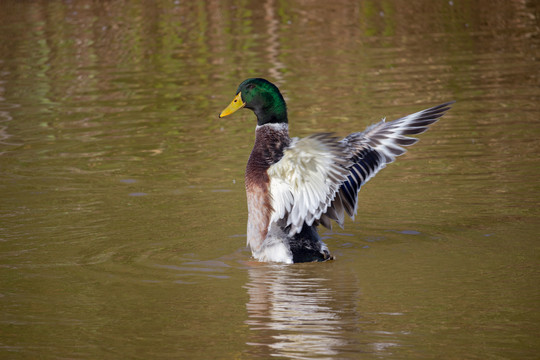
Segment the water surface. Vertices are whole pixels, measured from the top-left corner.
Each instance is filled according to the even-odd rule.
[[[0,357],[11,359],[104,359],[315,358],[338,359],[534,359],[540,351],[539,185],[540,120],[539,11],[537,2],[437,1],[357,1],[173,2],[7,1],[0,4]],[[243,171],[253,142],[254,116],[246,110],[218,121],[217,114],[230,102],[240,81],[253,76],[266,77],[279,85],[288,103],[291,133],[298,136],[331,131],[344,136],[386,116],[390,120],[452,99],[457,101],[450,113],[420,137],[421,141],[362,188],[357,221],[321,233],[338,260],[320,264],[279,265],[254,263],[245,247],[246,210]]]

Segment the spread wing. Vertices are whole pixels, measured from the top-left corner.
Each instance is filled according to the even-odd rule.
[[[389,163],[393,162],[397,156],[403,155],[406,151],[403,147],[415,144],[418,140],[407,135],[415,135],[425,132],[431,124],[437,121],[450,107],[454,102],[448,102],[401,118],[390,122],[383,120],[376,124],[369,126],[365,131],[350,134],[340,142],[347,148],[347,153],[351,163],[347,168],[349,172],[345,181],[341,184],[338,193],[333,202],[319,220],[322,225],[331,228],[330,219],[334,220],[343,228],[344,211],[353,218],[357,211],[357,203],[359,188]]]
[[[364,131],[351,134],[340,140],[330,134],[318,134],[302,139],[293,139],[289,147],[285,150],[282,158],[268,169],[273,212],[271,218],[270,224],[285,220],[285,226],[289,226],[289,236],[300,232],[304,224],[310,225],[319,223],[331,229],[331,219],[343,227],[345,212],[353,218],[357,211],[357,199],[361,186],[389,163],[407,151],[402,147],[412,145],[419,140],[408,136],[419,134],[427,130],[428,126],[437,121],[450,107],[453,102],[449,102],[404,117],[390,122],[382,121],[369,127]]]
[[[289,147],[284,150],[283,157],[269,168],[267,172],[270,179],[270,190],[273,211],[270,223],[278,222],[283,218],[286,222],[285,226],[290,226],[289,234],[292,235],[300,231],[305,223],[311,225],[321,217],[328,209],[349,173],[348,167],[350,162],[346,144],[330,134],[317,134],[301,139],[293,138]]]

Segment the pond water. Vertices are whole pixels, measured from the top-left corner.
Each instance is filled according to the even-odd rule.
[[[536,1],[275,1],[31,1],[3,0],[0,9],[0,358],[11,359],[324,359],[534,359],[540,352],[539,154],[540,150],[540,6]],[[232,100],[239,82],[251,76],[265,77],[279,85],[288,103],[291,133],[296,136],[328,131],[344,136],[383,118],[393,119],[446,101],[457,100],[450,112],[421,137],[421,141],[363,187],[356,220],[322,233],[336,261],[286,266],[254,262],[245,247],[247,214],[243,175],[254,137],[255,117],[247,110],[221,120],[216,115]]]

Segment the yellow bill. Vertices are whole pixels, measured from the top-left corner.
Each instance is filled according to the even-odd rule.
[[[219,114],[219,118],[221,118],[229,115],[244,107],[246,105],[242,100],[241,96],[241,92],[239,92],[230,104]]]

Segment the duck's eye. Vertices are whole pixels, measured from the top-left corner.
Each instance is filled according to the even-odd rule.
[[[248,86],[247,84],[247,89],[251,90],[252,89],[256,86],[253,84],[249,84]]]

